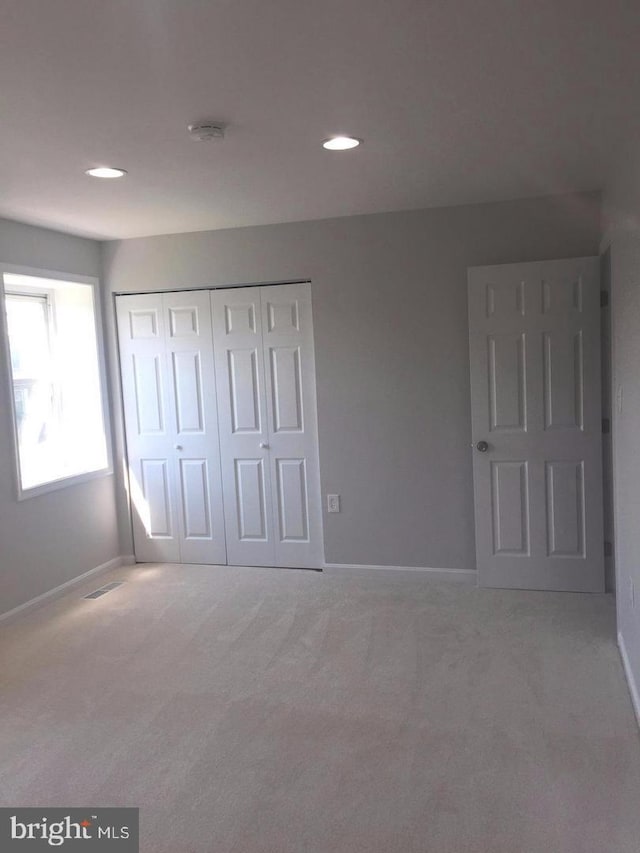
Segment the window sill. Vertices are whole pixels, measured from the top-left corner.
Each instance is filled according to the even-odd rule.
[[[25,489],[19,486],[17,498],[19,502],[51,492],[66,489],[87,482],[97,479],[108,477],[113,475],[113,468],[109,467],[95,471],[87,472],[58,479]]]

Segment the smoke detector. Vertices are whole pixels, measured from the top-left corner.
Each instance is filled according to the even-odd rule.
[[[209,121],[209,120],[188,125],[188,132],[192,141],[200,142],[205,141],[207,142],[220,140],[224,138],[225,130],[225,124],[217,121]]]

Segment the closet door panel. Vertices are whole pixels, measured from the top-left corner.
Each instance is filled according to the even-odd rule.
[[[315,373],[310,284],[261,286],[263,339],[268,406],[267,414],[270,437],[269,464],[270,468],[274,522],[276,566],[320,568],[323,561],[315,383]]]
[[[278,529],[278,535],[281,542],[292,543],[309,543],[309,528],[306,465],[304,459],[285,459],[279,458],[275,465],[277,501]]]
[[[268,500],[265,490],[264,459],[235,459],[235,508],[238,536],[241,542],[267,542],[270,524],[267,515]]]
[[[211,293],[213,316],[215,367],[218,392],[221,460],[228,562],[234,565],[277,565],[274,548],[271,475],[269,460],[269,436],[266,417],[267,405],[265,389],[263,344],[262,340],[260,287],[218,290]]]
[[[243,433],[261,434],[261,416],[258,350],[254,347],[245,349],[235,347],[227,351],[227,371],[231,412],[231,432],[235,435]]]
[[[167,293],[163,295],[165,318],[167,359],[170,366],[175,473],[174,477],[178,490],[181,561],[187,563],[226,564],[226,552],[222,487],[220,467],[216,380],[214,366],[211,308],[208,290]]]
[[[172,393],[165,347],[165,319],[161,293],[119,296],[116,301],[127,447],[129,484],[136,559],[145,562],[177,562],[180,558],[179,511],[177,506],[173,442]]]

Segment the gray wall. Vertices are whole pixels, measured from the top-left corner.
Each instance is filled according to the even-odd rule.
[[[113,475],[18,502],[16,496],[8,374],[4,354],[4,341],[0,341],[0,613],[5,612],[117,556],[119,550]],[[100,272],[99,246],[96,242],[0,219],[0,262],[52,270],[65,273],[98,276]]]
[[[470,422],[466,272],[467,266],[597,254],[600,234],[599,197],[596,193],[560,197],[229,230],[164,236],[106,243],[103,247],[104,280],[110,291],[125,292],[311,279],[313,296],[322,490],[342,494],[342,514],[324,517],[326,561],[340,563],[465,568],[475,568]],[[122,553],[131,553],[131,545],[123,525]],[[121,519],[126,522],[124,491],[119,485]],[[110,311],[112,359],[115,364],[112,310]]]
[[[609,248],[611,270],[612,318],[613,406],[614,512],[618,631],[622,638],[635,684],[640,688],[640,451],[638,442],[640,434],[640,157],[632,150],[619,156],[617,169],[608,186],[604,201],[605,235],[602,248]],[[622,406],[618,406],[618,392],[622,388]],[[631,584],[635,587],[635,608],[632,601]]]

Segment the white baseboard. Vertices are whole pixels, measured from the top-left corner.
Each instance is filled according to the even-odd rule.
[[[123,557],[117,557],[91,569],[84,573],[71,579],[68,581],[0,615],[0,622],[5,621],[29,609],[31,609],[49,600],[58,596],[70,588],[82,582],[90,577],[119,567],[119,566],[132,564],[136,561],[132,556],[128,555]]]
[[[339,576],[377,575],[382,576],[386,575],[396,577],[403,574],[414,577],[418,575],[425,576],[431,579],[463,583],[476,583],[477,575],[476,570],[444,568],[391,566],[385,566],[358,564],[345,564],[325,563],[323,569],[324,573]]]
[[[623,664],[623,666],[627,680],[636,717],[639,727],[640,725],[640,689],[636,683],[634,674],[632,670],[622,634],[618,632],[618,645]]]

